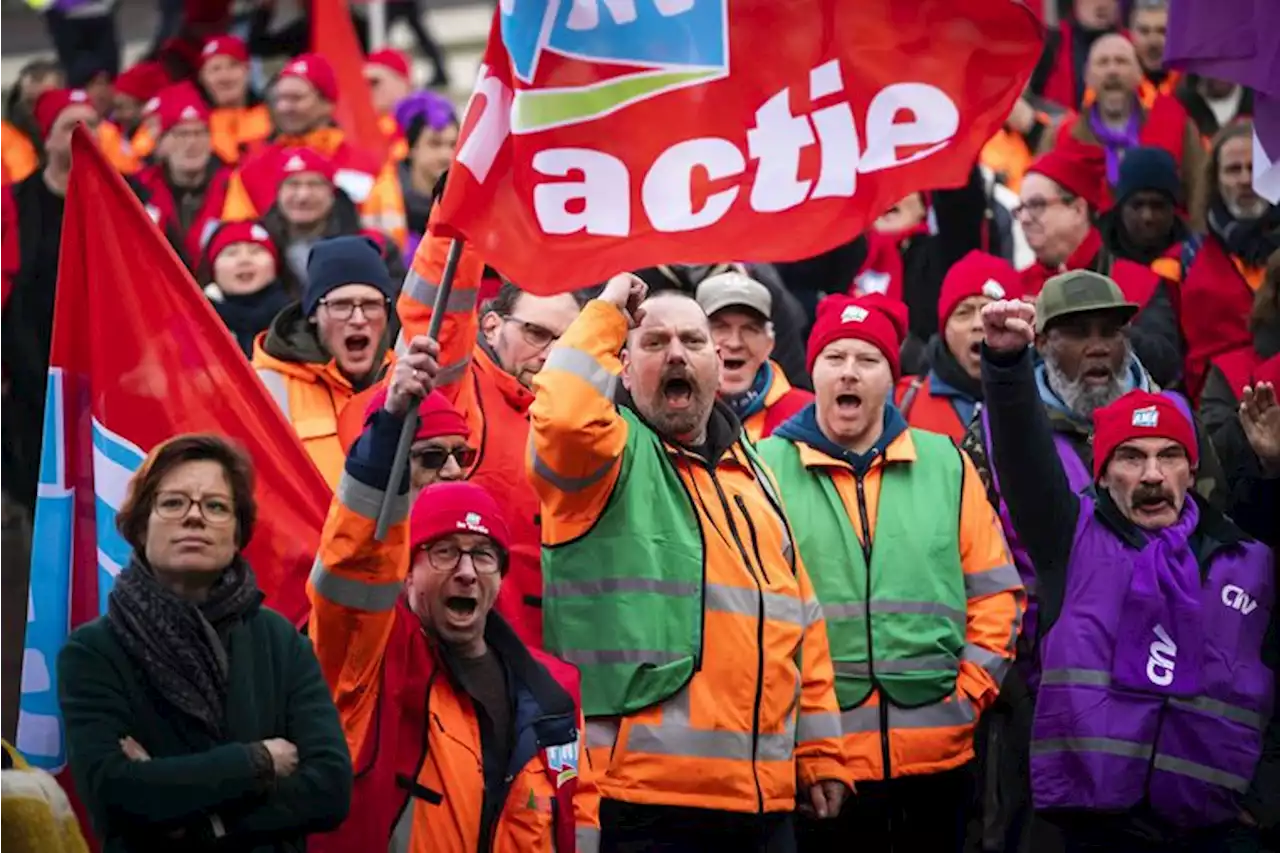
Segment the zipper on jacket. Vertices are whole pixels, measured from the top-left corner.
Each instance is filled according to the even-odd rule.
[[[759,735],[764,673],[764,590],[760,578],[754,570],[750,557],[747,552],[734,519],[731,506],[715,474],[714,465],[710,465],[708,469],[709,476],[714,486],[726,518],[732,537],[757,588],[757,667],[752,719],[752,770],[757,796],[758,813],[764,813],[763,792],[760,783],[758,768]]]
[[[748,531],[757,565],[759,566],[761,576],[766,584],[770,582],[766,567],[761,557],[757,532],[750,515],[747,510],[746,504],[741,495],[735,495],[735,501],[742,513],[747,525]]]
[[[1160,737],[1165,719],[1169,701],[1165,699],[1161,703],[1157,718],[1157,722],[1152,740],[1152,755],[1148,762],[1143,788],[1143,799],[1149,799],[1151,779],[1155,769],[1154,763]]]
[[[880,691],[879,704],[879,722],[884,780],[891,779],[891,767],[888,710],[888,698],[878,683],[875,673],[871,607],[872,597],[871,582],[872,540],[867,510],[864,483],[864,475],[855,474],[855,478],[859,517],[862,533],[860,542],[864,558],[867,614],[865,619],[869,678],[874,688]]]

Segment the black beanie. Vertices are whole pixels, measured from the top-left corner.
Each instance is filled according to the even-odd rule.
[[[372,240],[364,236],[339,236],[320,241],[313,246],[307,260],[307,285],[303,294],[302,305],[304,316],[310,317],[314,314],[321,299],[331,291],[349,284],[363,284],[378,288],[389,300],[395,298],[398,288],[393,284],[379,248]]]
[[[1116,204],[1121,204],[1136,192],[1146,190],[1161,192],[1166,195],[1176,204],[1180,201],[1181,189],[1177,166],[1171,154],[1164,149],[1153,147],[1134,147],[1125,153],[1121,162],[1115,192]]]

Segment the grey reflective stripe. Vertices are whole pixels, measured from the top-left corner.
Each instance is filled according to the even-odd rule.
[[[804,624],[806,628],[815,624],[824,619],[823,609],[817,599],[809,599],[804,602]]]
[[[748,616],[754,618],[758,616],[761,592],[753,588],[707,583],[703,607],[710,612],[722,612]],[[764,607],[766,620],[784,622],[804,626],[804,607],[802,602],[797,598],[771,592],[764,592]]]
[[[394,607],[401,592],[403,582],[365,582],[340,576],[330,572],[320,559],[316,557],[310,576],[310,581],[317,594],[341,606],[365,612],[384,612]]]
[[[377,520],[385,492],[362,483],[344,471],[341,476],[336,491],[336,496],[343,506],[362,517],[373,521]],[[392,497],[392,510],[389,522],[393,525],[403,522],[407,516],[409,508],[408,493]]]
[[[559,581],[546,584],[543,596],[561,598],[597,596],[606,594],[634,592],[647,592],[678,597],[689,597],[699,594],[698,584],[637,577],[609,577],[583,581]]]
[[[998,687],[1002,682],[1012,662],[1010,659],[998,653],[974,644],[966,644],[963,650],[962,659],[972,662],[983,668],[993,679]]]
[[[607,398],[612,399],[617,378],[614,374],[599,363],[595,357],[583,350],[567,346],[558,346],[553,348],[544,364],[543,369],[557,369],[566,371],[588,382],[598,393]]]
[[[403,292],[424,305],[434,308],[439,289],[438,285],[427,280],[416,272],[411,270],[404,279]],[[445,309],[447,313],[470,311],[475,309],[479,290],[452,288]]]
[[[258,368],[256,372],[262,383],[287,421],[291,421],[287,384],[283,376],[275,370],[264,368]]]
[[[753,756],[753,740],[751,732],[697,729],[690,725],[687,686],[662,704],[662,722],[656,725],[634,724],[629,730],[626,749],[631,752],[682,757],[711,758],[750,761]],[[785,732],[771,734],[761,733],[755,740],[755,759],[763,761],[792,761],[796,739],[795,716],[790,714]]]
[[[436,387],[451,385],[461,380],[471,362],[471,357],[469,355],[459,360],[450,364],[441,366],[435,379],[435,383]]]
[[[578,825],[575,830],[576,853],[598,853],[600,846],[600,829],[597,827]]]
[[[900,659],[875,659],[873,668],[877,674],[890,674],[932,670],[942,670],[955,671],[959,668],[957,659],[950,655],[930,655],[920,657]],[[871,675],[871,663],[863,661],[859,662],[837,661],[833,664],[836,674],[858,677]]]
[[[966,621],[967,613],[936,602],[893,601],[876,599],[871,602],[870,609],[872,613],[902,613],[932,615],[939,615],[961,623]],[[843,618],[849,619],[866,618],[867,606],[865,602],[855,602],[842,604],[823,604],[823,611],[827,620]]]
[[[912,709],[902,709],[890,704],[888,708],[888,725],[890,729],[914,729],[951,727],[975,723],[977,716],[976,710],[970,701],[961,695],[950,700]],[[880,727],[880,705],[864,705],[841,713],[842,730],[846,734],[879,732]]]
[[[1110,684],[1110,672],[1104,671],[1069,668],[1046,670],[1041,674],[1041,684],[1058,685],[1107,686]]]
[[[556,473],[535,450],[533,454],[533,471],[541,478],[562,492],[567,493],[572,493],[580,491],[598,482],[605,477],[618,461],[618,456],[607,460],[599,467],[585,476],[573,477]]]
[[[964,578],[967,599],[973,599],[983,597],[1006,591],[1022,588],[1021,578],[1013,564],[1006,564],[980,572],[965,573]]]
[[[1261,713],[1202,696],[1191,699],[1171,699],[1169,704],[1185,709],[1221,717],[1247,726],[1261,732],[1265,727],[1266,721]]]
[[[409,796],[394,827],[387,847],[388,853],[408,853],[412,839],[413,827],[414,799]]]
[[[683,656],[672,652],[655,650],[625,650],[565,650],[559,655],[567,661],[576,665],[604,665],[624,663],[635,663],[655,665],[664,665],[680,660]]]
[[[1190,777],[1211,784],[1217,785],[1239,793],[1247,792],[1251,781],[1231,773],[1184,759],[1162,754],[1156,754],[1153,762],[1155,769],[1173,774]]]
[[[620,728],[620,721],[615,718],[593,718],[586,721],[585,732],[585,743],[588,748],[600,748],[605,747],[612,749],[616,744]]]
[[[839,738],[842,733],[840,714],[833,712],[817,712],[807,714],[803,713],[799,715],[796,731],[796,739],[799,744],[822,739]]]
[[[1099,737],[1068,737],[1066,738],[1032,740],[1030,751],[1033,756],[1061,752],[1097,752],[1149,761],[1153,753],[1153,746],[1116,739]]]

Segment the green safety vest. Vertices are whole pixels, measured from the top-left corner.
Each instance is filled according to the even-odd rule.
[[[759,452],[774,473],[792,524],[799,551],[824,613],[839,705],[843,711],[861,705],[877,685],[888,699],[900,707],[917,707],[940,701],[953,693],[966,636],[967,599],[959,548],[959,522],[963,466],[958,450],[946,436],[910,429],[917,455],[916,462],[883,464],[870,567],[832,478],[821,469],[805,467],[794,442],[775,436],[760,443]]]

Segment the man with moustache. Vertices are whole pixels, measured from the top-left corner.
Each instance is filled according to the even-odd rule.
[[[541,501],[547,649],[581,668],[590,763],[599,776],[601,852],[726,850],[788,853],[794,849],[792,813],[799,803],[824,819],[839,813],[852,774],[844,756],[824,619],[772,481],[730,408],[716,399],[721,366],[708,320],[694,298],[670,291],[645,300],[647,287],[637,278],[626,274],[614,277],[564,333],[533,382],[529,473]]]
[[[1259,851],[1258,831],[1277,822],[1280,722],[1274,701],[1280,652],[1274,557],[1267,547],[1249,538],[1193,490],[1200,458],[1195,427],[1183,398],[1134,389],[1093,411],[1094,455],[1083,490],[1069,477],[1042,406],[1029,345],[1043,334],[1037,311],[1025,303],[1001,301],[984,308],[983,382],[995,467],[1010,508],[1012,523],[1037,569],[1040,626],[1037,664],[1040,680],[1030,744],[1030,776],[1036,813],[1061,828],[1067,851]]]

